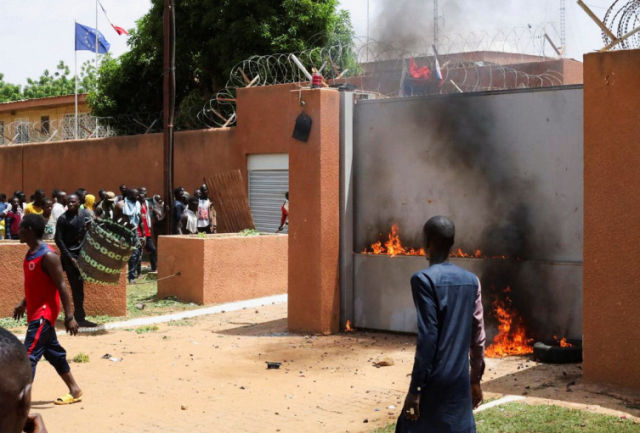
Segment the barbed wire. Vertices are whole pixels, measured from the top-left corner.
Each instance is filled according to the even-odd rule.
[[[135,135],[153,132],[161,132],[161,113],[144,115],[140,114],[134,115],[122,115],[115,117],[98,117],[82,112],[78,117],[77,137],[76,138],[75,115],[71,114],[58,119],[32,121],[21,119],[5,124],[0,123],[0,145],[53,142],[77,139],[85,139],[102,138],[121,135]]]
[[[210,128],[230,126],[236,122],[235,100],[238,88],[290,84],[300,87],[308,85],[309,78],[296,63],[297,59],[310,73],[313,68],[319,69],[328,85],[347,82],[355,85],[362,90],[378,93],[380,97],[411,96],[415,93],[403,92],[401,78],[406,72],[406,65],[409,58],[426,60],[433,59],[432,41],[427,39],[415,40],[401,45],[380,42],[371,38],[357,37],[349,44],[337,44],[296,53],[253,56],[234,66],[225,88],[200,107],[181,108],[181,116],[188,119],[189,124]],[[535,73],[529,73],[509,65],[539,62],[559,58],[549,39],[560,40],[554,23],[544,23],[536,26],[518,27],[499,30],[495,33],[481,32],[441,37],[437,49],[443,65],[444,85],[429,89],[428,93],[472,92],[561,85],[563,81],[562,73],[552,70]],[[478,52],[497,53],[493,62],[474,61],[470,53]],[[391,86],[378,80],[384,75],[388,81],[396,80],[396,86]]]
[[[605,15],[603,22],[607,28],[608,28],[619,38],[640,26],[640,0],[624,0],[628,2],[626,4],[621,0],[615,0]],[[612,50],[632,49],[640,48],[640,32],[639,32],[622,41],[611,48]],[[605,46],[609,46],[613,42],[609,36],[603,31],[602,36]]]
[[[460,93],[562,85],[563,74],[555,70],[536,71],[535,63],[557,59],[557,53],[549,41],[560,38],[553,22],[539,25],[501,29],[493,33],[479,32],[440,37],[437,49],[443,78],[438,85],[407,86],[407,71],[409,58],[434,69],[434,55],[431,39],[414,40],[400,44],[385,43],[369,38],[357,37],[347,44],[338,43],[301,52],[253,56],[232,67],[227,85],[206,102],[193,105],[182,104],[177,111],[175,123],[177,130],[229,127],[237,122],[236,104],[237,90],[241,88],[289,84],[301,88],[309,85],[309,76],[298,66],[297,61],[310,73],[314,69],[320,71],[327,85],[350,84],[363,91],[374,93],[380,98],[433,94]],[[78,138],[84,139],[123,135],[147,134],[162,131],[162,112],[124,114],[114,117],[95,117],[85,113],[78,119]],[[0,144],[67,140],[75,138],[75,116],[67,115],[61,119],[50,121],[45,128],[41,122],[26,122],[18,120],[5,126]]]

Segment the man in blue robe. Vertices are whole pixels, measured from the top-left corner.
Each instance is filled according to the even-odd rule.
[[[414,364],[409,391],[396,428],[396,433],[472,433],[476,431],[473,410],[481,404],[483,397],[480,383],[484,370],[484,351],[485,337],[480,283],[475,275],[449,262],[448,257],[454,242],[455,228],[452,221],[441,215],[428,220],[423,229],[424,244],[430,266],[412,276],[411,281],[412,294],[417,311],[418,337]]]

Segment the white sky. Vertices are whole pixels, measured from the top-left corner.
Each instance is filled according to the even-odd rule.
[[[52,71],[61,59],[73,69],[74,61],[74,20],[91,27],[95,27],[96,15],[95,0],[0,0],[0,72],[5,74],[5,81],[17,84],[25,84],[27,77],[38,78],[45,69]],[[499,28],[535,25],[545,22],[554,22],[559,25],[560,15],[559,8],[560,0],[455,0],[439,0],[441,12],[445,17],[445,25],[440,31],[441,35],[483,30],[492,33]],[[601,48],[603,44],[599,29],[573,0],[566,0],[567,57],[582,60],[582,54]],[[135,21],[147,12],[151,4],[149,0],[101,0],[113,24],[129,29],[135,26]],[[340,0],[343,9],[348,9],[351,13],[356,35],[365,37],[367,25],[367,3],[370,2],[370,33],[374,33],[375,20],[384,5],[397,4],[397,0]],[[100,9],[98,16],[98,28],[111,44],[111,51],[116,57],[127,50],[126,36],[117,36]],[[601,18],[613,0],[587,0],[593,11]],[[424,8],[430,12],[423,17],[415,17],[416,26],[432,21],[431,6]],[[450,18],[457,3],[466,5],[456,20],[446,18],[448,9]],[[78,65],[96,56],[87,51],[78,51]],[[424,4],[430,0],[415,0]]]

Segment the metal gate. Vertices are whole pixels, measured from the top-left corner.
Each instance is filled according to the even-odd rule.
[[[280,224],[281,216],[281,208],[285,199],[285,194],[288,190],[289,186],[289,170],[251,170],[249,173],[249,201],[252,214],[257,230],[267,233],[272,233],[276,232]],[[288,229],[286,225],[283,233],[288,233]]]
[[[525,260],[496,262],[501,274],[514,275],[519,290],[531,293],[530,305],[545,332],[548,326],[567,336],[580,336],[582,321],[582,213],[583,205],[582,86],[562,87],[428,97],[402,98],[358,101],[352,93],[341,96],[341,319],[351,321],[356,327],[407,332],[415,332],[416,320],[409,282],[412,273],[429,266],[424,257],[378,255],[362,253],[376,241],[384,243],[393,224],[398,224],[403,246],[420,248],[422,225],[430,216],[449,215],[456,224],[456,248],[471,252],[490,246],[486,236],[497,225],[509,223],[509,218],[525,218],[529,244]],[[459,265],[489,280],[494,277],[487,271],[487,259],[453,259]],[[483,297],[486,311],[491,308],[490,288],[483,279]],[[526,206],[526,215],[521,216],[514,200]],[[510,195],[504,199],[504,190],[510,190]]]

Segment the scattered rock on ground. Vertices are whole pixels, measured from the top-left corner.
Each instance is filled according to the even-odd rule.
[[[377,362],[374,362],[373,365],[378,368],[383,367],[389,366],[393,366],[395,363],[393,359],[389,357],[387,357],[382,360]]]

